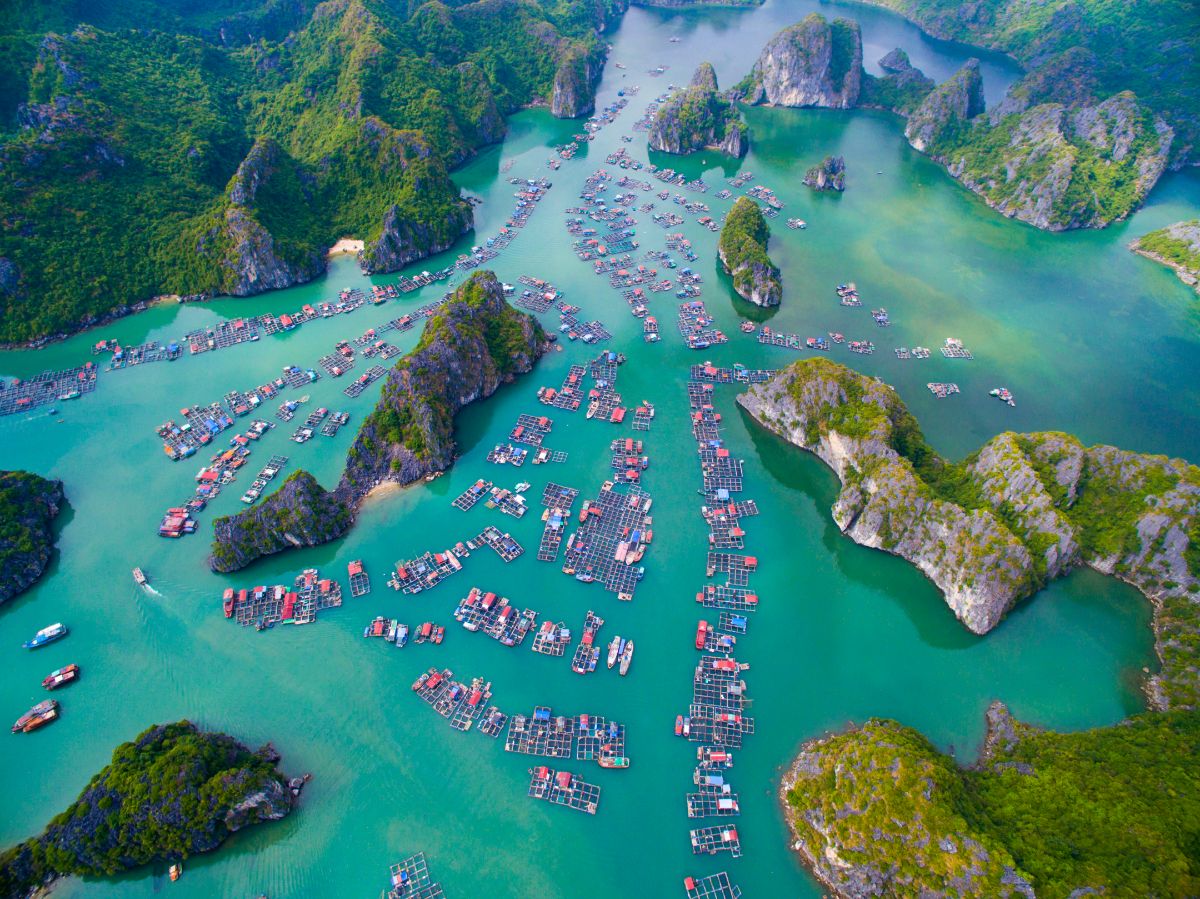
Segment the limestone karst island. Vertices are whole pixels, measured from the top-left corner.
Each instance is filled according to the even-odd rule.
[[[0,762],[0,899],[361,899],[675,897],[682,899],[1182,899],[1200,894],[1200,11],[1182,0],[286,0],[6,2],[0,18],[0,697],[11,727]]]

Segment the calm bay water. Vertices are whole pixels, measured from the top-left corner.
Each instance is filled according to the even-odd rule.
[[[719,387],[728,445],[746,464],[746,491],[763,513],[746,523],[762,606],[740,646],[758,728],[729,776],[741,798],[744,859],[692,859],[684,806],[695,750],[670,734],[675,715],[686,710],[705,546],[684,389],[687,365],[700,360],[778,367],[797,357],[736,332],[743,305],[714,267],[715,236],[688,222],[706,284],[703,298],[732,342],[702,355],[681,347],[669,293],[650,300],[664,339],[648,347],[622,299],[571,254],[561,211],[654,95],[710,58],[725,86],[739,79],[773,31],[820,6],[772,2],[754,12],[722,10],[677,14],[632,10],[619,31],[600,97],[606,104],[628,83],[643,87],[620,118],[551,178],[556,186],[495,269],[508,282],[525,272],[553,280],[590,317],[602,317],[629,358],[618,384],[627,401],[650,399],[660,411],[648,439],[656,535],[636,601],[626,605],[533,559],[541,522],[452,509],[449,501],[477,477],[532,481],[535,498],[550,478],[592,496],[606,477],[613,428],[558,412],[550,446],[570,452],[567,465],[498,470],[483,460],[520,412],[541,410],[533,394],[592,353],[575,344],[546,358],[531,375],[460,417],[461,462],[445,478],[371,502],[343,541],[265,561],[238,576],[214,577],[204,565],[211,518],[240,508],[234,489],[203,513],[201,536],[166,542],[154,534],[162,509],[188,493],[197,464],[166,461],[153,430],[180,407],[265,381],[287,363],[310,365],[340,340],[441,295],[440,287],[248,346],[103,376],[97,393],[50,416],[0,419],[0,468],[26,468],[64,480],[71,507],[62,520],[59,559],[35,589],[0,611],[0,645],[7,646],[0,704],[13,718],[42,696],[38,680],[59,664],[80,663],[84,679],[61,694],[63,721],[33,736],[6,740],[0,753],[0,845],[29,836],[72,799],[118,744],[153,722],[187,717],[255,743],[273,739],[289,772],[314,772],[298,814],[237,836],[218,853],[191,861],[170,896],[364,897],[384,887],[388,863],[421,849],[451,896],[679,895],[682,875],[728,869],[750,896],[820,895],[789,852],[774,792],[779,770],[802,740],[874,714],[899,718],[968,759],[978,746],[987,702],[1002,697],[1020,717],[1066,730],[1110,723],[1141,708],[1138,676],[1153,660],[1148,606],[1134,590],[1086,571],[1057,583],[1020,607],[988,638],[968,635],[914,568],[841,538],[827,513],[837,482],[819,462],[753,428]],[[836,330],[877,343],[876,356],[831,355],[897,385],[939,450],[958,457],[1002,429],[1060,429],[1130,448],[1199,458],[1197,302],[1170,273],[1124,249],[1131,237],[1200,210],[1200,178],[1170,175],[1132,221],[1101,232],[1052,236],[998,217],[905,144],[899,119],[882,113],[751,110],[752,154],[738,166],[704,153],[685,161],[656,159],[715,185],[706,200],[720,214],[719,181],[749,169],[810,226],[793,233],[777,218],[771,251],[784,270],[786,297],[770,326],[813,336]],[[511,715],[544,703],[563,715],[591,711],[626,723],[633,766],[622,773],[571,765],[605,790],[595,819],[526,799],[528,758],[506,754],[500,742],[451,730],[408,690],[416,674],[433,664],[493,680],[496,702]],[[569,664],[461,631],[449,613],[474,584],[578,629],[588,608],[608,619],[602,637],[633,636],[639,648],[629,677],[571,675]],[[37,353],[0,353],[0,374],[24,376],[84,359],[96,338],[169,339],[226,316],[286,311],[370,280],[341,258],[322,282],[253,299],[159,308]],[[276,582],[312,565],[340,577],[350,559],[364,558],[376,589],[308,626],[257,634],[225,622],[218,608],[222,588]],[[532,177],[577,127],[535,111],[515,117],[506,143],[483,154],[456,177],[480,198],[478,234],[493,234],[512,206],[501,162],[515,158],[512,175]],[[478,552],[449,583],[416,597],[399,597],[383,585],[391,563],[475,534],[490,520],[511,531],[528,550],[513,566]],[[348,401],[328,377],[310,389],[314,404],[352,412],[350,429],[297,447],[278,426],[252,459],[279,451],[332,486],[355,428],[378,391]],[[873,9],[823,8],[862,21],[869,62],[898,44],[937,78],[951,73],[970,51],[928,41],[909,25]],[[446,644],[398,651],[361,639],[361,628],[376,614],[448,624]],[[166,887],[159,871],[62,886],[61,895],[142,896]],[[844,154],[850,176],[844,196],[815,196],[799,183],[804,169],[827,153]],[[938,346],[946,336],[963,338],[976,360],[897,361],[892,346]],[[72,627],[70,638],[35,654],[15,648],[36,629],[58,619]],[[984,65],[991,99],[1016,75],[1001,60]],[[866,308],[841,309],[832,285],[856,280]],[[923,385],[956,380],[963,394],[937,402]],[[142,595],[128,574],[143,565],[161,596]],[[642,247],[661,248],[663,235],[643,216]],[[1000,383],[1015,391],[1015,410],[986,397]],[[878,330],[866,311],[884,304],[895,325]],[[395,339],[406,350],[418,339],[415,330]],[[644,74],[659,63],[671,66],[661,79]],[[642,135],[629,148],[646,159]]]

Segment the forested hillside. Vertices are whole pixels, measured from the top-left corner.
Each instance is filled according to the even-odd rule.
[[[481,0],[472,4],[395,0],[268,0],[252,7],[221,0],[201,8],[175,0],[19,4],[5,1],[0,8],[0,343],[23,341],[78,327],[121,306],[162,294],[222,293],[245,295],[310,279],[323,271],[325,250],[342,235],[366,240],[362,264],[371,271],[389,271],[448,246],[471,227],[471,212],[447,177],[447,170],[504,133],[506,115],[523,106],[550,101],[561,65],[572,74],[604,54],[598,31],[624,9],[625,0]],[[587,98],[594,84],[571,85]]]

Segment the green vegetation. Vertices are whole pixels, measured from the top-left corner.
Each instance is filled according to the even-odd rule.
[[[262,556],[279,552],[293,546],[312,546],[327,542],[346,532],[354,521],[350,507],[335,494],[325,490],[310,473],[300,468],[287,478],[279,489],[256,506],[234,515],[220,517],[214,521],[214,539],[210,564],[215,571],[226,572],[240,569]]]
[[[478,272],[457,288],[451,300],[430,317],[414,350],[396,363],[375,409],[365,418],[352,454],[375,453],[382,447],[403,447],[420,462],[445,467],[437,461],[452,443],[454,415],[459,407],[455,399],[465,386],[452,380],[478,368],[480,390],[491,377],[501,382],[527,369],[537,346],[545,343],[546,335],[537,320],[513,308],[503,298],[499,283],[491,272]],[[395,455],[389,465],[398,473],[405,460]]]
[[[1186,896],[1200,891],[1197,838],[1200,833],[1200,776],[1194,763],[1200,748],[1200,717],[1195,713],[1144,714],[1116,726],[1071,734],[1047,732],[1013,722],[1001,711],[998,723],[1006,732],[991,741],[989,754],[976,768],[962,769],[915,731],[892,721],[872,719],[862,729],[805,746],[795,781],[786,794],[790,820],[807,857],[826,881],[850,875],[824,861],[827,846],[856,872],[868,871],[887,879],[881,895],[898,897],[922,893],[987,897],[1005,895],[1018,876],[1032,886],[1038,897],[1065,899],[1079,888],[1091,888],[1112,896]]]
[[[1142,236],[1131,245],[1134,251],[1174,268],[1181,280],[1200,291],[1200,219],[1176,223]]]
[[[54,542],[52,523],[63,502],[62,484],[24,471],[0,471],[0,603],[7,601],[24,590],[41,575],[52,554]]]
[[[745,298],[764,297],[767,301],[756,299],[761,305],[778,305],[782,289],[779,270],[772,262],[767,252],[770,229],[758,204],[748,197],[740,197],[734,204],[723,225],[719,240],[718,251],[725,269],[732,277],[735,290]]]
[[[253,752],[227,735],[199,731],[192,723],[185,721],[148,728],[134,741],[118,746],[110,763],[94,776],[75,802],[52,820],[43,833],[0,854],[0,895],[17,898],[53,876],[68,874],[96,876],[110,875],[158,860],[177,860],[218,847],[233,831],[257,821],[284,817],[291,809],[291,797],[271,751]],[[248,807],[241,804],[261,793]]]
[[[0,23],[0,342],[25,340],[69,328],[121,306],[162,293],[225,292],[243,294],[305,280],[322,270],[324,249],[349,234],[366,240],[365,265],[388,271],[449,244],[469,226],[471,216],[445,171],[503,134],[505,113],[547,99],[562,55],[597,50],[595,32],[619,6],[611,0],[497,0],[450,6],[435,1],[407,6],[382,0],[345,0],[318,8],[264,2],[247,10],[225,0],[199,14],[178,0],[145,0],[130,4],[31,5]],[[238,178],[239,165],[258,149],[257,178]],[[18,103],[29,104],[20,126],[13,116]]]
[[[1029,73],[1017,87],[1031,105],[1053,101],[1074,107],[1102,100],[1124,91],[1131,91],[1174,129],[1176,162],[1193,159],[1200,144],[1200,67],[1194,63],[1200,52],[1200,19],[1189,0],[1159,0],[1131,3],[1120,0],[1053,0],[1035,5],[1014,0],[987,0],[973,5],[969,16],[955,0],[866,0],[905,15],[936,36],[1004,51],[1028,67]]]

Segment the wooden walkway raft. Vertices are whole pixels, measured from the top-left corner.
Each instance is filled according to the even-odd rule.
[[[531,778],[528,794],[531,798],[543,799],[553,804],[560,805],[592,815],[596,814],[600,797],[600,787],[586,782],[576,775],[565,771],[556,771],[545,766],[537,766],[528,770]]]
[[[688,877],[684,879],[684,887],[687,899],[740,899],[742,892],[740,888],[732,884],[726,871],[700,878]]]
[[[597,582],[623,600],[631,600],[642,575],[638,562],[652,540],[652,520],[649,514],[652,503],[651,495],[635,485],[630,485],[626,491],[617,491],[613,482],[605,482],[596,499],[589,501],[581,513],[582,524],[567,543],[563,572],[585,583]]]
[[[387,899],[444,899],[445,895],[440,884],[434,881],[430,872],[423,851],[390,866],[390,880],[392,889],[387,893]]]

